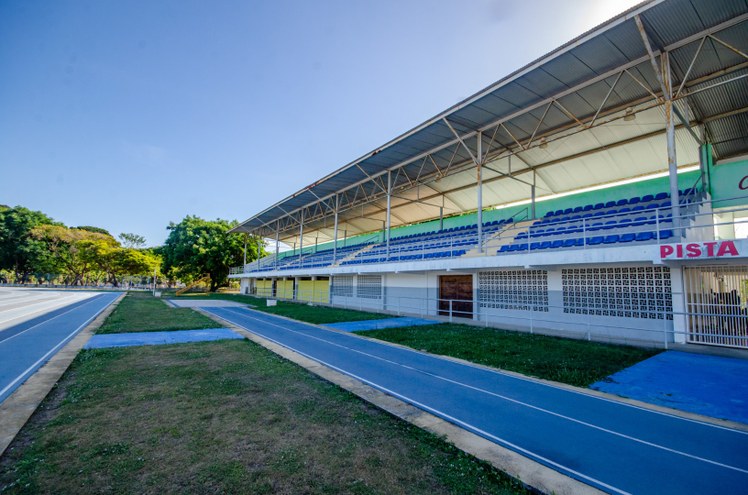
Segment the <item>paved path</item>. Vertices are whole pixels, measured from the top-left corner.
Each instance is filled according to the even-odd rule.
[[[567,475],[611,493],[681,494],[686,493],[745,493],[748,489],[748,433],[685,419],[502,373],[464,364],[358,337],[246,309],[210,308],[211,313],[317,361]]]
[[[634,365],[592,385],[593,389],[658,405],[748,424],[748,360],[675,351],[667,351]]]
[[[402,327],[430,325],[435,325],[443,322],[413,317],[397,317],[395,318],[389,318],[374,320],[368,320],[334,323],[323,325],[329,328],[350,332],[373,330]]]
[[[11,326],[6,323],[0,330],[0,404],[4,401],[8,396],[92,320],[118,297],[119,293],[71,293],[58,293],[56,297],[48,291],[24,291],[32,293],[25,298],[16,291],[12,297],[7,297],[7,292],[0,293],[0,321],[10,322],[23,321]]]
[[[227,328],[214,328],[210,329],[181,330],[150,332],[137,332],[94,335],[85,345],[84,349],[93,349],[117,347],[128,347],[149,345],[160,345],[201,342],[231,339],[243,339],[243,337],[232,330]]]

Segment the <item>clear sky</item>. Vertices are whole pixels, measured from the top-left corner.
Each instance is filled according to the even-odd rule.
[[[54,0],[0,0],[0,204],[19,205],[42,211],[70,226],[95,225],[114,233],[131,232],[146,236],[149,246],[164,242],[169,221],[179,222],[185,215],[243,220],[362,155],[638,2],[631,0],[333,0],[215,0]]]

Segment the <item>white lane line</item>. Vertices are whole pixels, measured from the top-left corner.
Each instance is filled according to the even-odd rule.
[[[567,393],[578,395],[599,401],[606,402],[621,407],[621,406],[640,411],[649,414],[653,414],[680,421],[692,423],[711,428],[717,429],[748,436],[748,431],[744,431],[699,420],[680,416],[670,413],[647,408],[630,403],[617,401],[612,399],[589,393],[582,390],[568,388],[543,381],[536,380],[530,377],[525,378],[510,374],[498,369],[488,369],[483,366],[479,366],[469,362],[465,361],[456,364],[468,367],[487,373],[497,374],[512,380],[530,383],[537,385],[552,388]],[[434,356],[414,349],[404,348],[396,348],[399,350],[405,352],[433,358]],[[245,307],[244,310],[253,314],[259,314],[264,316],[273,315]],[[354,338],[362,338],[355,334],[347,332],[342,335],[348,335]],[[298,321],[299,324],[306,325],[306,322]],[[312,324],[316,330],[320,328]],[[330,332],[330,330],[322,328],[326,332]],[[371,339],[361,339],[365,341],[371,341]],[[385,340],[382,345],[387,345]],[[258,321],[265,321],[259,318]],[[335,333],[340,334],[337,330]]]
[[[391,360],[333,342],[311,335],[284,327],[252,316],[246,317],[313,339],[375,359],[416,372],[481,393],[501,399],[550,415],[635,442],[672,453],[728,469],[748,474],[748,470],[691,454],[612,430],[540,407],[487,390],[464,383]]]
[[[68,313],[96,301],[98,298],[93,298],[87,302],[75,307],[68,310],[53,317],[38,323],[24,330],[2,340],[0,340],[0,344],[8,341],[30,330],[39,326],[55,319]]]
[[[110,301],[101,308],[92,316],[78,327],[38,360],[19,375],[9,384],[0,391],[0,397],[1,397],[16,384],[20,381],[25,379],[27,374],[31,373],[34,369],[54,353],[62,346],[66,343],[77,333],[89,323],[92,321],[114,301]],[[74,308],[77,309],[84,305]]]
[[[49,301],[38,301],[20,308],[14,308],[11,310],[7,310],[8,313],[18,311],[23,311],[22,314],[1,320],[0,321],[0,326],[4,325],[8,322],[24,318],[30,319],[34,315],[47,312],[54,308],[62,307],[72,303],[69,301],[75,302],[84,300],[94,296],[90,295],[86,297],[81,297],[77,294],[56,299],[51,302]],[[40,306],[39,309],[35,309],[30,312],[27,310]]]
[[[283,347],[348,376],[352,377],[377,389],[452,422],[509,448],[527,455],[531,458],[539,460],[582,479],[619,494],[624,495],[631,495],[630,493],[609,485],[602,481],[579,472],[545,457],[535,453],[460,420],[450,415],[369,380],[304,352],[293,348],[283,343],[265,335],[260,336]],[[216,316],[234,324],[239,324],[217,314]],[[293,331],[283,327],[279,327],[289,331]],[[261,323],[269,323],[263,321],[258,319]]]

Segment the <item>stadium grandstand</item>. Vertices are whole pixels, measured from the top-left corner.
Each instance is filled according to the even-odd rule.
[[[242,222],[234,231],[257,235],[295,247],[231,270],[231,278],[240,279],[242,292],[268,297],[454,320],[475,324],[599,340],[661,346],[692,343],[748,348],[748,2],[744,0],[653,0],[642,3],[520,69],[420,125]]]

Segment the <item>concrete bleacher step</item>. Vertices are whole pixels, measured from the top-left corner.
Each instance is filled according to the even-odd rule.
[[[523,232],[527,232],[527,228],[534,224],[537,220],[526,220],[512,224],[511,228],[501,229],[484,240],[484,246],[486,246],[484,252],[480,252],[478,247],[473,248],[463,255],[463,257],[494,256],[496,255],[501,246],[511,244],[514,242],[516,236]]]
[[[343,258],[337,260],[337,262],[331,265],[331,268],[337,267],[343,263],[351,260],[360,254],[366,253],[377,245],[376,243],[367,245],[362,249],[354,251],[347,256]]]

